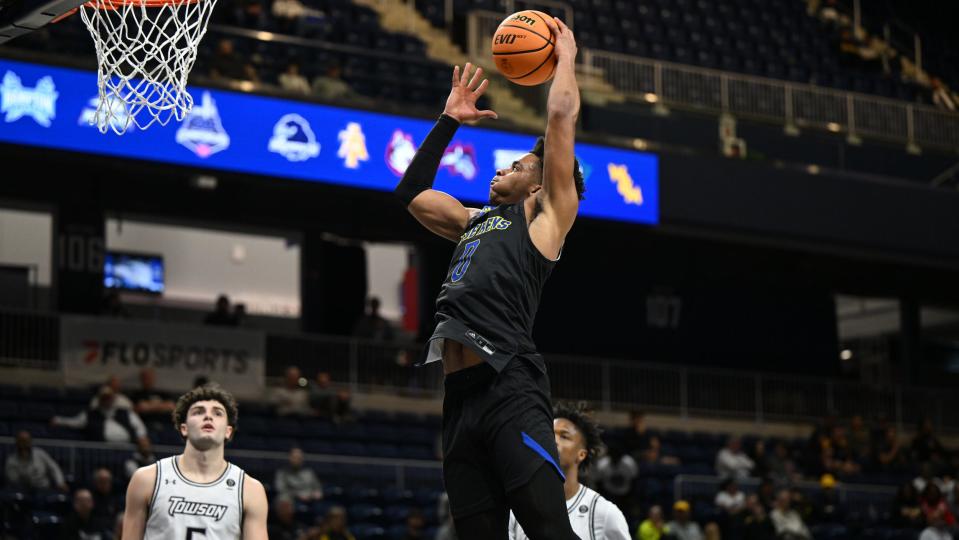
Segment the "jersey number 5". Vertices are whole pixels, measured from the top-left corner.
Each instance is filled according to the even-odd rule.
[[[480,244],[480,240],[478,239],[465,244],[464,251],[458,264],[454,268],[451,275],[451,282],[459,282],[463,277],[468,269],[473,255]]]
[[[193,527],[187,529],[186,533],[186,540],[199,540],[199,536],[206,537],[206,528],[191,528]]]

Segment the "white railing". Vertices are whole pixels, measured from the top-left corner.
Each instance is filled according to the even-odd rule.
[[[135,446],[131,444],[50,439],[33,439],[33,445],[46,450],[58,463],[67,476],[76,477],[88,474],[95,469],[101,467],[114,468],[120,465],[134,453]],[[435,475],[436,482],[441,479],[441,463],[437,460],[423,460],[365,457],[304,453],[304,461],[309,467],[354,465],[378,470],[384,477],[388,475],[396,487],[402,489],[409,487],[411,473],[419,477]],[[255,460],[265,469],[280,469],[288,463],[288,451],[261,451],[227,448],[228,460],[241,462]],[[182,453],[184,446],[154,445],[153,450],[159,458]],[[0,447],[5,447],[8,452],[14,447],[15,437],[0,436]],[[274,481],[271,477],[263,479],[270,483]]]
[[[598,78],[607,84],[590,84],[588,92],[607,93],[638,102],[653,103],[663,106],[717,114],[725,114],[782,124],[786,128],[805,128],[845,133],[850,139],[871,138],[904,144],[910,151],[925,146],[959,150],[959,115],[927,106],[882,97],[668,62],[581,47],[579,54],[581,76]],[[467,42],[470,58],[491,68],[491,37],[504,14],[478,10],[468,14]]]
[[[865,499],[876,504],[879,513],[885,511],[892,503],[897,491],[897,487],[866,484],[844,483],[837,483],[836,487],[840,500],[844,503],[852,503]],[[711,499],[719,490],[719,486],[723,479],[717,476],[693,475],[680,474],[673,478],[673,494],[675,499],[692,499],[699,495],[708,495]],[[791,486],[807,493],[816,493],[821,490],[820,483],[812,481],[793,482]],[[739,486],[747,493],[754,493],[761,482],[759,478],[749,478],[738,482]]]
[[[626,360],[615,360],[553,354],[546,355],[553,394],[558,399],[586,400],[605,412],[638,409],[690,417],[719,417],[749,419],[759,424],[770,421],[815,422],[830,414],[845,418],[857,414],[885,417],[901,430],[915,426],[922,418],[929,418],[940,432],[959,432],[959,393],[944,389],[872,384],[827,378],[681,366]],[[333,380],[348,385],[355,392],[379,392],[438,400],[443,394],[443,374],[437,365],[418,368],[411,366],[422,352],[422,344],[385,344],[331,336],[266,333],[267,378],[279,379],[287,365],[296,365],[310,378],[319,371],[329,372]],[[54,374],[60,367],[58,350],[59,316],[0,310],[0,366],[41,367]]]

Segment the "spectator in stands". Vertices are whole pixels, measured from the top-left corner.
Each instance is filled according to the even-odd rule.
[[[95,505],[92,493],[86,489],[78,489],[74,494],[72,511],[61,524],[59,540],[90,540],[99,539],[106,540],[109,536],[109,532],[113,528],[104,528],[94,517],[93,513]]]
[[[807,449],[803,457],[805,468],[807,473],[813,472],[821,474],[820,470],[822,465],[822,449],[827,446],[831,445],[832,426],[836,425],[836,420],[834,416],[830,415],[824,418],[822,423],[815,427],[808,441]]]
[[[941,80],[934,76],[931,80],[932,99],[933,104],[940,108],[953,112],[957,110],[956,102],[955,101],[948,90],[943,84]]]
[[[94,471],[92,493],[94,505],[92,519],[100,530],[110,531],[114,526],[116,518],[122,506],[120,496],[114,490],[113,477],[111,471],[106,468],[99,468]]]
[[[412,509],[407,517],[405,534],[402,536],[402,540],[423,540],[426,538],[424,529],[425,527],[425,520],[422,513],[418,510]]]
[[[262,0],[237,0],[232,3],[234,20],[237,25],[247,28],[261,28],[265,26],[265,16]]]
[[[599,487],[599,491],[618,507],[623,508],[631,508],[634,482],[639,474],[639,466],[630,455],[625,453],[621,445],[613,444],[608,447],[608,453],[597,460],[595,467],[595,478]]]
[[[871,438],[869,431],[866,427],[862,416],[857,414],[851,417],[848,433],[848,447],[854,459],[861,464],[867,463],[871,456],[872,451]]]
[[[783,489],[778,492],[775,507],[771,513],[770,517],[776,531],[777,538],[781,540],[811,540],[812,537],[806,525],[797,511],[792,508],[792,496],[789,490]]]
[[[16,433],[15,444],[16,451],[7,456],[5,466],[6,487],[29,491],[46,490],[54,487],[62,491],[68,490],[63,474],[58,464],[42,449],[32,447],[32,438],[29,432],[23,430]]]
[[[230,301],[227,295],[221,294],[216,301],[214,311],[208,314],[204,320],[204,324],[219,326],[236,326],[236,321],[230,312]],[[230,43],[230,49],[233,43],[228,40],[224,40],[220,42],[222,47],[224,43]]]
[[[918,492],[912,482],[905,482],[899,489],[895,498],[891,515],[891,519],[892,525],[902,528],[919,528],[925,525],[926,520],[922,510]]]
[[[739,480],[748,478],[755,464],[741,449],[741,440],[737,437],[733,436],[728,439],[727,446],[720,450],[716,458],[716,462],[715,466],[718,475],[724,478],[734,478]]]
[[[295,519],[295,506],[293,500],[289,496],[281,494],[274,503],[274,512],[268,528],[268,535],[271,540],[300,540],[305,531]]]
[[[325,74],[315,77],[312,82],[312,92],[318,97],[324,100],[336,101],[344,98],[352,94],[352,89],[342,78],[341,69],[338,64],[332,63],[327,68]]]
[[[112,387],[104,385],[98,393],[97,406],[84,411],[73,417],[65,417],[55,416],[51,421],[51,425],[62,426],[82,430],[87,439],[93,441],[120,442],[133,442],[138,438],[147,436],[147,430],[139,416],[132,410],[119,407],[115,404],[116,395]]]
[[[129,318],[130,314],[126,308],[122,303],[120,298],[119,293],[116,289],[108,289],[104,296],[100,312],[101,315],[108,317],[125,318]]]
[[[757,489],[757,496],[760,502],[764,507],[768,511],[772,509],[775,503],[776,493],[776,485],[771,478],[763,478],[760,483]]]
[[[959,484],[955,484],[952,491],[953,495],[949,507],[954,516],[959,516]]]
[[[936,478],[936,482],[951,508],[958,500],[955,498],[957,485],[955,477],[955,469],[952,465],[944,469],[940,477]]]
[[[851,475],[858,474],[861,470],[861,466],[856,460],[854,455],[849,446],[848,436],[843,426],[834,426],[832,432],[829,446],[832,451],[833,466],[840,474],[847,475]]]
[[[767,461],[769,454],[767,451],[765,442],[761,439],[757,439],[750,450],[747,454],[749,458],[753,461],[754,467],[751,472],[751,475],[756,477],[763,478],[768,476]]]
[[[127,409],[134,409],[134,405],[132,400],[122,392],[120,377],[111,374],[106,380],[105,385],[110,387],[113,391],[114,395],[114,406]],[[101,389],[98,387],[89,404],[90,409],[98,407],[100,397],[98,393]]]
[[[714,504],[730,516],[738,516],[745,508],[745,497],[744,493],[740,491],[737,481],[733,478],[726,478],[719,485],[720,490],[715,497]]]
[[[288,497],[307,503],[323,499],[322,486],[315,473],[311,468],[304,466],[304,456],[301,449],[294,447],[289,451],[288,463],[285,467],[278,469],[275,474],[274,488],[279,495]]]
[[[710,522],[705,525],[704,532],[705,540],[721,540],[722,536],[721,534],[721,530],[718,524],[714,522]]]
[[[704,540],[703,533],[697,522],[691,520],[690,515],[691,508],[689,503],[684,500],[677,500],[673,506],[673,520],[667,524],[666,529],[673,540]]]
[[[278,415],[283,416],[291,415],[304,416],[311,415],[309,393],[306,387],[306,381],[301,375],[299,368],[295,366],[286,367],[283,386],[273,390],[271,399]]]
[[[302,17],[306,14],[306,8],[303,3],[298,0],[274,0],[272,4],[272,13],[275,18],[279,19],[280,28],[288,32],[294,26],[293,21]]]
[[[355,540],[355,536],[347,529],[347,515],[345,509],[341,506],[334,506],[328,510],[325,521],[324,526],[325,531],[320,535],[320,540]]]
[[[310,86],[309,82],[300,72],[299,64],[291,62],[283,73],[279,77],[279,85],[285,90],[289,92],[306,95],[310,93]]]
[[[435,540],[457,540],[452,516],[450,511],[448,494],[444,491],[439,498],[437,504],[437,520],[440,524],[436,535]]]
[[[928,527],[923,530],[919,537],[919,540],[952,540],[952,536],[947,527],[947,525],[942,512],[937,510],[930,517],[928,521]]]
[[[639,526],[636,536],[637,540],[660,540],[668,531],[663,520],[662,510],[660,506],[655,505],[650,508],[646,519]]]
[[[808,523],[814,519],[815,515],[815,506],[798,487],[794,486],[790,487],[791,508],[797,512],[803,522]]]
[[[921,493],[920,500],[920,505],[927,522],[932,519],[937,512],[941,513],[941,517],[945,522],[947,526],[952,527],[956,525],[956,518],[949,508],[947,503],[941,491],[935,482],[929,482]]]
[[[630,412],[630,428],[626,433],[623,442],[628,453],[638,462],[644,461],[644,453],[649,447],[650,436],[647,431],[645,413],[637,409]]]
[[[330,418],[337,422],[349,419],[351,407],[351,398],[349,392],[344,389],[337,389],[333,387],[329,372],[322,371],[317,373],[315,382],[309,389],[309,403],[317,415],[326,418]]]
[[[821,523],[830,523],[837,524],[842,523],[845,516],[845,510],[839,496],[836,486],[837,482],[832,475],[826,474],[820,478],[820,491],[817,495],[814,505],[814,513],[815,521]]]
[[[157,458],[153,451],[151,442],[148,437],[139,437],[136,442],[136,448],[131,457],[126,460],[125,465],[125,471],[128,481],[139,468],[151,465],[157,462]]]
[[[878,443],[875,449],[876,455],[876,464],[880,470],[888,472],[899,472],[905,470],[908,465],[908,459],[906,453],[902,448],[895,427],[887,427],[885,431],[883,439]]]
[[[211,61],[211,70],[210,77],[217,79],[222,79],[257,82],[258,78],[254,67],[237,53],[232,40],[224,38],[219,41],[216,52]],[[226,297],[221,295],[221,299]],[[228,310],[226,315],[229,317]]]
[[[887,431],[891,426],[888,416],[884,414],[878,414],[876,420],[870,431],[871,439],[871,444],[874,451],[877,446],[885,440]]]
[[[250,325],[248,318],[246,307],[246,303],[237,303],[233,305],[233,311],[232,315],[234,322],[234,326],[243,328],[244,327],[249,327]]]
[[[941,443],[934,435],[932,421],[928,418],[924,418],[920,423],[918,427],[917,433],[912,442],[912,448],[913,459],[920,463],[928,462],[936,458],[940,458],[944,453],[944,449]]]
[[[918,492],[923,492],[928,484],[935,482],[935,481],[932,463],[927,462],[920,464],[919,471],[919,475],[913,480],[913,484],[917,491]]]
[[[153,368],[148,367],[141,370],[140,375],[140,388],[131,394],[131,400],[136,412],[151,430],[160,431],[169,425],[171,416],[175,403],[172,394],[156,389],[156,373]]]
[[[274,23],[278,32],[288,34],[300,34],[303,27],[302,20],[307,14],[314,11],[305,6],[300,0],[273,0],[271,8]]]
[[[826,443],[822,448],[820,452],[820,461],[817,467],[806,472],[815,475],[829,474],[838,475],[850,475],[857,474],[860,469],[859,465],[846,457],[844,452],[837,457],[837,449],[830,443]]]
[[[798,471],[796,464],[789,455],[789,451],[787,445],[782,441],[778,441],[774,446],[773,452],[766,455],[765,460],[766,475],[774,482],[781,485],[791,483],[798,480],[801,476]]]
[[[355,337],[380,342],[389,342],[393,340],[394,334],[392,326],[387,320],[380,315],[379,310],[381,304],[379,298],[375,297],[371,297],[368,301],[368,308],[363,316],[355,323],[352,335]]]
[[[743,536],[744,540],[771,540],[775,539],[776,533],[775,529],[767,513],[765,508],[757,495],[751,495],[747,498],[746,505],[746,510],[743,527]]]
[[[645,451],[641,453],[642,463],[653,465],[680,465],[681,463],[679,458],[675,456],[663,456],[661,453],[661,443],[659,437],[655,436],[651,436],[649,439],[649,444]]]

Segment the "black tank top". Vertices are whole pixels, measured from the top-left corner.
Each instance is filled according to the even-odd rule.
[[[437,326],[430,340],[430,350],[426,363],[442,358],[442,339],[452,339],[468,346],[500,372],[513,356],[521,356],[530,360],[545,372],[545,366],[532,340],[532,329],[543,287],[555,264],[539,252],[530,239],[525,213],[525,202],[485,208],[469,222],[454,252],[450,267],[436,302]]]

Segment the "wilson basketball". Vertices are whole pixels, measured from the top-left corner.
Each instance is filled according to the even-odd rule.
[[[492,50],[494,62],[499,71],[512,82],[526,86],[538,85],[552,78],[555,70],[556,60],[552,35],[546,21],[549,15],[535,10],[523,10],[508,16],[498,27],[493,37]]]

